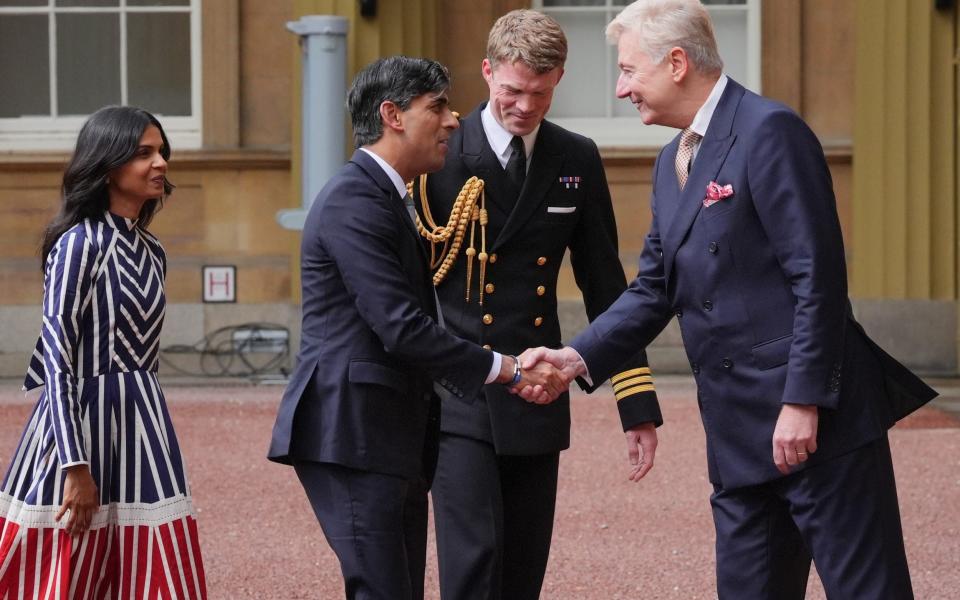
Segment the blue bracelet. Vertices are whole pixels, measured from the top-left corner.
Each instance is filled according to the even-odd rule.
[[[512,356],[515,361],[515,368],[513,378],[510,385],[514,386],[521,382],[522,374],[519,358],[513,354]]]

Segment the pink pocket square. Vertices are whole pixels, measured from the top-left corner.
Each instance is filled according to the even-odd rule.
[[[703,201],[703,206],[708,207],[720,201],[733,195],[734,193],[733,187],[729,184],[722,186],[712,180],[706,187],[706,197]]]

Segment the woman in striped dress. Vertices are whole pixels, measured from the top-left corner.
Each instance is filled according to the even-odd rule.
[[[25,389],[44,386],[0,488],[0,598],[206,598],[205,582],[193,507],[179,447],[157,378],[159,333],[164,313],[165,254],[159,243],[145,228],[173,188],[165,177],[170,149],[160,123],[148,112],[133,107],[107,107],[93,114],[84,125],[63,179],[61,210],[45,230],[42,247],[45,269],[41,335],[27,374]]]

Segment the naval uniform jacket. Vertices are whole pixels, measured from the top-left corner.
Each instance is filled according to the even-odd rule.
[[[505,353],[516,354],[532,346],[558,347],[561,343],[556,286],[564,253],[569,247],[572,267],[590,320],[606,309],[627,285],[618,255],[616,223],[599,152],[593,142],[544,120],[540,126],[522,192],[516,201],[508,197],[510,187],[504,170],[488,144],[481,120],[484,103],[466,117],[450,139],[445,168],[428,176],[427,189],[431,212],[438,224],[445,225],[453,204],[465,181],[474,175],[484,180],[489,223],[487,227],[487,266],[483,307],[479,305],[479,262],[474,260],[470,302],[465,302],[468,235],[452,268],[437,290],[447,328],[456,335]],[[569,397],[566,393],[549,405],[530,404],[501,386],[486,386],[480,394],[443,395],[441,430],[492,442],[498,454],[525,455],[556,452],[569,447]],[[644,353],[634,348],[619,361],[615,371],[626,371],[616,389],[619,410],[624,429],[646,422],[663,423]],[[580,177],[576,183],[562,183],[560,177]],[[413,195],[422,216],[418,186]],[[475,247],[481,251],[477,224]]]
[[[391,180],[371,156],[360,150],[324,187],[313,204],[304,225],[301,248],[302,309],[302,338],[297,364],[282,399],[273,431],[268,458],[285,464],[297,460],[335,463],[356,469],[414,478],[423,472],[424,448],[436,447],[437,429],[429,427],[433,380],[441,381],[452,397],[476,395],[491,370],[492,353],[449,334],[435,322],[436,306],[427,259],[411,220]]]
[[[640,259],[639,275],[612,307],[569,344],[581,354],[594,380],[603,380],[618,368],[618,357],[652,341],[674,315],[678,317],[685,347],[698,387],[698,399],[707,439],[709,480],[726,489],[761,483],[781,476],[772,459],[772,434],[783,403],[819,406],[818,450],[801,468],[814,466],[879,438],[898,419],[933,398],[936,393],[872,342],[854,319],[847,296],[843,244],[830,175],[819,141],[798,115],[785,106],[758,96],[730,79],[712,117],[684,189],[680,190],[674,168],[679,136],[662,149],[654,166],[653,219]],[[732,194],[707,207],[703,204],[708,183],[732,186]]]

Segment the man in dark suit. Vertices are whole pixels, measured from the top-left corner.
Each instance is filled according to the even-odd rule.
[[[554,19],[535,11],[519,10],[500,17],[491,30],[482,72],[490,91],[489,99],[464,119],[460,129],[451,136],[446,166],[414,189],[428,234],[447,224],[448,215],[464,214],[464,207],[454,209],[455,201],[467,181],[476,176],[485,183],[460,247],[450,243],[454,260],[438,270],[438,293],[448,329],[467,340],[508,351],[539,345],[560,346],[561,335],[557,310],[557,280],[565,251],[569,248],[572,267],[590,319],[602,312],[627,286],[618,255],[616,225],[600,155],[594,142],[544,120],[568,52],[564,33]],[[438,548],[441,596],[446,599],[538,599],[548,558],[556,498],[559,454],[570,442],[569,398],[565,395],[549,406],[535,406],[495,385],[477,392],[443,397],[438,467],[432,489]],[[631,359],[618,365],[623,372],[616,395],[629,452],[637,464],[641,443],[652,457],[661,416],[644,352],[633,349]],[[641,467],[632,466],[629,476],[638,481],[653,463],[649,460]],[[455,222],[446,231],[454,236]]]
[[[818,138],[791,109],[752,93],[723,74],[709,15],[698,0],[639,0],[622,11],[607,28],[608,39],[617,44],[620,73],[616,94],[633,102],[644,121],[683,130],[660,153],[654,167],[653,220],[641,257],[639,275],[621,297],[563,350],[535,352],[565,368],[567,376],[584,375],[597,385],[619,368],[622,355],[649,344],[676,314],[698,388],[698,400],[707,438],[707,458],[716,531],[718,596],[733,599],[803,599],[811,555],[830,599],[912,598],[887,433],[895,421],[932,398],[936,393],[874,344],[853,317],[847,295],[843,245],[829,171]]]
[[[515,357],[500,355],[453,336],[436,323],[437,308],[426,258],[405,203],[405,180],[443,166],[449,135],[459,125],[447,105],[447,69],[432,60],[397,57],[375,61],[357,75],[347,99],[358,149],[351,160],[322,188],[305,221],[302,243],[302,341],[296,368],[279,407],[269,452],[270,460],[293,465],[325,534],[341,564],[348,598],[422,599],[426,541],[426,485],[435,462],[437,406],[432,399],[432,379],[456,397],[476,395],[485,382],[509,383],[533,378],[543,383],[537,372],[519,373]]]

